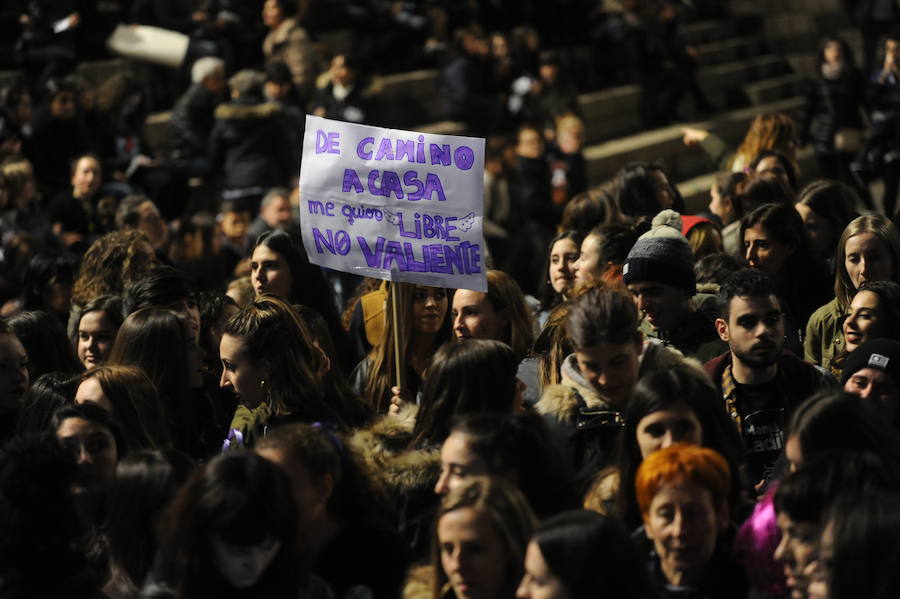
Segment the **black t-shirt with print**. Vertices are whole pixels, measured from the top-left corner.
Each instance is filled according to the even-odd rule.
[[[743,436],[751,479],[755,483],[761,480],[770,481],[775,471],[775,464],[782,453],[784,442],[785,399],[779,385],[774,381],[754,385],[736,384],[736,405],[741,419]]]

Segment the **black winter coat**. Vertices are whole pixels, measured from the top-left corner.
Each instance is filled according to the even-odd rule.
[[[216,122],[210,138],[210,159],[212,175],[221,174],[223,187],[228,189],[269,188],[287,185],[292,173],[299,173],[299,164],[293,163],[290,143],[283,113],[277,104],[259,101],[252,98],[241,98],[218,106],[215,112]]]

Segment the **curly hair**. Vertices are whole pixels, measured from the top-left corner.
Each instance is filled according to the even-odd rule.
[[[156,258],[150,247],[148,239],[144,234],[134,230],[112,232],[98,239],[89,247],[82,260],[72,291],[72,300],[75,304],[83,305],[103,295],[121,295],[130,284],[144,277],[157,262]]]

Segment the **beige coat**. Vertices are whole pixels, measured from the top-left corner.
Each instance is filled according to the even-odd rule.
[[[287,65],[292,75],[293,81],[298,91],[303,98],[309,98],[314,86],[316,74],[314,45],[305,29],[297,23],[295,19],[289,17],[267,35],[263,43],[263,51],[267,64],[276,61],[282,61]]]

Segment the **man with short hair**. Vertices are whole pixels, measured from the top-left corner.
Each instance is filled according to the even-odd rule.
[[[191,164],[185,164],[192,176],[202,174],[203,165],[206,161],[208,139],[215,122],[214,115],[215,108],[227,98],[227,86],[224,63],[221,59],[213,57],[205,57],[197,60],[193,65],[191,71],[192,84],[178,100],[172,110],[169,129],[171,154],[172,160],[185,161],[191,160]]]
[[[290,192],[287,188],[277,187],[269,190],[262,199],[258,215],[250,225],[247,232],[248,244],[251,248],[261,234],[273,229],[297,230],[290,198]]]
[[[723,282],[718,295],[720,314],[715,323],[718,334],[729,346],[729,351],[705,364],[705,369],[722,393],[726,409],[744,438],[752,483],[770,481],[775,473],[775,464],[783,452],[786,413],[819,390],[834,386],[830,375],[784,350],[785,336],[783,311],[771,281],[763,272],[749,268],[736,271]]]
[[[102,169],[100,161],[95,154],[84,154],[73,160],[70,180],[71,188],[69,192],[60,195],[51,202],[48,209],[52,232],[65,247],[69,248],[79,242],[85,242],[93,232],[92,216],[95,210],[97,192],[102,184]],[[77,251],[83,252],[88,244],[84,243]]]
[[[841,385],[845,391],[859,395],[864,404],[886,422],[895,427],[900,413],[900,341],[886,338],[879,338],[865,342],[847,356],[842,373]]]
[[[709,294],[697,294],[692,251],[680,229],[681,221],[676,212],[668,210],[655,217],[653,228],[639,238],[629,253],[623,267],[623,279],[629,290],[642,317],[640,329],[645,337],[659,339],[663,344],[678,349],[682,354],[705,362],[723,353],[729,347],[719,338],[714,325],[715,297]]]

